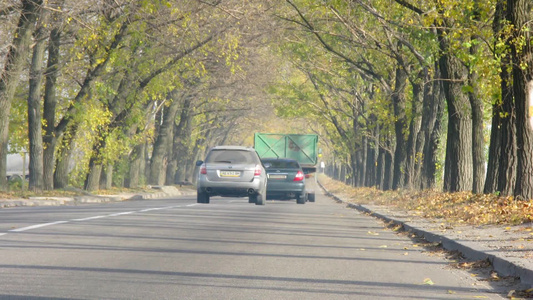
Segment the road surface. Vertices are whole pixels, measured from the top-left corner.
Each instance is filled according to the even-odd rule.
[[[502,299],[485,283],[478,281],[465,271],[450,268],[447,261],[437,255],[431,255],[409,238],[384,228],[382,223],[373,218],[347,208],[324,195],[317,194],[316,202],[298,206],[294,201],[268,201],[264,207],[251,204],[244,198],[212,198],[211,204],[197,204],[195,196],[184,196],[173,199],[130,201],[97,205],[0,209],[0,299],[326,299]]]

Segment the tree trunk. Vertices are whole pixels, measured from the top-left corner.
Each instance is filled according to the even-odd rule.
[[[128,175],[129,180],[127,182],[126,187],[131,188],[136,188],[140,186],[142,182],[142,180],[144,173],[140,170],[142,170],[141,166],[146,159],[145,155],[145,150],[144,150],[146,143],[141,143],[143,144],[136,145],[130,155],[130,162],[131,160],[129,171],[129,177]]]
[[[384,190],[384,183],[385,163],[385,150],[381,147],[379,147],[378,152],[377,162],[376,171],[376,187],[380,189],[380,190]]]
[[[502,112],[501,103],[493,104],[492,112],[491,131],[489,149],[488,157],[486,178],[483,193],[488,194],[496,192],[498,188],[498,181],[499,173],[498,171],[501,158],[501,132],[502,120],[500,115]]]
[[[109,163],[105,168],[105,183],[104,185],[100,185],[102,186],[107,190],[111,189],[113,186],[113,171],[114,169],[113,164]],[[115,186],[118,186],[118,184],[115,184]]]
[[[444,92],[448,108],[448,128],[445,163],[444,190],[448,192],[464,191],[472,189],[472,178],[473,174],[472,165],[472,121],[471,117],[472,113],[470,103],[468,96],[463,91],[463,86],[467,81],[468,75],[468,71],[459,59],[448,53],[447,38],[441,31],[439,35],[440,41],[441,57],[439,61],[442,74]]]
[[[413,95],[411,119],[409,126],[409,134],[406,146],[406,163],[405,186],[411,189],[419,188],[419,174],[417,173],[419,161],[419,156],[417,150],[417,139],[419,134],[421,123],[421,115],[423,94],[423,90],[420,84],[412,84],[413,91]]]
[[[386,144],[387,149],[385,149],[384,156],[384,173],[383,190],[391,190],[392,188],[393,176],[394,158],[392,153],[395,151],[391,150],[393,151],[388,150],[388,149],[392,149],[392,143],[390,140],[390,136],[389,139],[385,142]]]
[[[531,21],[533,17],[533,3],[529,0],[507,0],[507,7],[508,19],[515,27],[514,38],[523,42],[524,44],[521,48],[517,49],[517,43],[511,43],[510,48],[511,48],[513,67],[513,90],[515,99],[516,117],[517,149],[517,171],[516,184],[514,193],[517,198],[526,199],[526,200],[533,199],[533,44],[532,40],[533,36],[533,25]]]
[[[468,73],[468,85],[470,86],[471,90],[468,95],[472,112],[472,152],[473,174],[472,192],[478,194],[482,193],[485,179],[485,156],[484,152],[485,148],[484,137],[484,123],[483,118],[484,106],[477,92],[479,88],[478,85],[479,77],[476,71],[470,71]],[[470,49],[470,54],[474,56],[478,50],[479,46],[472,42],[473,45]],[[477,17],[478,13],[476,10],[475,14]]]
[[[28,112],[28,126],[29,148],[29,190],[34,191],[42,191],[43,187],[43,148],[41,106],[41,89],[43,76],[44,54],[46,46],[46,26],[48,25],[49,11],[46,9],[39,9],[40,13],[40,17],[39,24],[35,33],[35,44],[33,50],[32,60],[30,68],[29,81]]]
[[[113,164],[109,163],[108,163],[102,171],[102,175],[101,176],[99,185],[100,189],[104,189],[108,190],[112,188],[113,184],[113,172],[114,168]]]
[[[497,191],[503,196],[513,195],[516,183],[517,167],[516,123],[516,116],[514,98],[510,80],[512,80],[511,76],[505,71],[506,67],[503,67],[500,76],[503,76],[502,80],[502,99],[503,103],[501,108],[504,116],[500,118],[501,122],[501,126],[499,130],[500,137],[499,141],[493,142],[498,144],[500,152],[498,155],[498,165],[496,166],[498,176],[496,180],[497,187]]]
[[[500,190],[498,181],[503,177],[507,180],[512,181],[512,187],[514,188],[515,169],[507,171],[507,167],[503,168],[504,172],[500,175],[499,171],[502,167],[502,159],[505,159],[503,136],[503,132],[507,130],[504,126],[504,118],[510,119],[514,113],[514,99],[510,85],[512,82],[511,74],[508,72],[507,67],[510,63],[509,54],[501,57],[500,67],[501,67],[499,75],[500,79],[501,99],[492,105],[492,111],[491,132],[488,157],[487,170],[487,174],[484,189],[485,194],[495,193]],[[495,37],[502,39],[507,39],[502,35],[503,23],[502,21],[506,18],[505,14],[506,6],[502,1],[498,1],[496,5],[493,24],[493,30]],[[514,156],[516,150],[515,148],[506,153]],[[505,103],[508,104],[509,111],[505,112]],[[510,124],[514,127],[514,121]],[[508,174],[513,174],[509,178]]]
[[[190,140],[191,128],[191,124],[190,120],[191,116],[190,112],[192,100],[193,100],[191,95],[185,97],[181,110],[179,123],[174,126],[173,135],[173,148],[172,157],[167,168],[167,174],[166,176],[167,184],[174,184],[185,180],[185,174],[188,151],[188,143]]]
[[[395,190],[403,187],[405,181],[406,153],[407,149],[406,141],[404,135],[404,129],[406,128],[405,95],[405,91],[408,75],[402,66],[397,66],[396,69],[395,86],[392,98],[394,109],[394,113],[395,119],[394,123],[396,146],[395,144],[393,177],[392,188]]]
[[[436,82],[439,87],[439,92],[435,91],[436,97],[435,96],[436,115],[433,128],[429,133],[424,149],[424,155],[423,168],[422,168],[424,180],[422,188],[425,189],[432,189],[436,187],[437,164],[440,160],[438,154],[441,141],[441,136],[443,125],[443,120],[445,103],[443,93],[440,88],[442,83]]]
[[[93,158],[91,158],[89,165],[89,172],[86,178],[84,189],[88,191],[92,191],[99,190],[100,184],[100,180],[102,172],[102,164],[98,162]]]
[[[21,13],[15,33],[13,34],[14,38],[12,43],[8,50],[4,65],[4,69],[0,74],[0,190],[7,190],[7,179],[6,175],[7,157],[9,138],[9,125],[11,105],[15,92],[17,86],[20,81],[20,77],[29,49],[29,45],[31,41],[31,37],[34,26],[42,0],[22,0],[22,6]]]
[[[377,167],[378,163],[379,143],[379,124],[376,125],[373,131],[373,142],[368,144],[368,151],[366,165],[367,174],[365,184],[366,187],[378,186],[377,179]],[[373,121],[377,121],[372,115]]]
[[[367,171],[368,147],[368,138],[363,134],[362,138],[362,142],[361,149],[359,152],[359,157],[357,161],[358,174],[357,183],[356,183],[358,187],[362,187],[365,186]]]
[[[345,183],[346,183],[346,167],[345,163],[341,163],[339,175],[339,180]]]
[[[418,187],[422,189],[429,189],[434,188],[435,182],[435,165],[440,132],[435,133],[436,139],[432,139],[432,137],[438,117],[442,117],[443,103],[443,98],[441,92],[441,82],[432,79],[427,68],[425,68],[423,78],[425,83],[423,90],[423,98],[421,128],[418,135],[416,152],[421,154],[421,162],[416,165],[416,174],[419,174],[420,178]],[[438,78],[440,73],[436,62],[434,78]]]
[[[177,97],[178,93],[174,91],[169,94],[167,99],[172,101],[163,113],[163,120],[160,126],[153,149],[150,166],[150,175],[148,179],[149,184],[156,185],[163,185],[165,182],[166,168],[166,164],[168,160],[168,156],[167,149],[169,141],[171,141],[172,133],[173,128],[177,113],[181,103],[180,99]]]
[[[71,157],[74,147],[74,137],[77,130],[77,126],[71,126],[64,135],[61,140],[61,144],[57,159],[56,166],[54,174],[54,189],[62,189],[68,186],[69,182],[69,176],[68,178]]]
[[[43,186],[45,190],[52,190],[54,187],[54,179],[55,159],[57,142],[60,137],[56,136],[55,130],[57,98],[56,93],[56,84],[59,73],[58,68],[58,64],[60,56],[60,51],[61,31],[57,27],[52,29],[49,40],[48,51],[48,59],[46,73],[43,110],[43,115],[45,122],[43,140]]]

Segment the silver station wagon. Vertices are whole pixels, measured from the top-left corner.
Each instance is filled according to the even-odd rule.
[[[199,170],[197,184],[197,203],[210,203],[211,196],[234,197],[248,197],[250,203],[254,203],[258,205],[265,205],[266,195],[267,175],[262,163],[254,148],[238,146],[217,146],[210,149],[206,157],[205,161],[197,161],[196,165],[199,166]]]

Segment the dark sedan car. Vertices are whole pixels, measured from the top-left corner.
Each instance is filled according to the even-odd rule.
[[[305,175],[301,167],[297,161],[292,159],[278,158],[264,158],[262,161],[265,168],[268,179],[267,182],[267,198],[272,199],[296,199],[298,204],[305,204],[307,200],[307,193],[305,187]]]

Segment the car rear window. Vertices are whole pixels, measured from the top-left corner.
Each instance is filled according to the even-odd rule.
[[[271,163],[271,168],[284,168],[295,169],[299,169],[300,167],[298,163],[294,161],[273,160],[267,160],[263,162],[266,163]]]
[[[206,159],[206,163],[250,163],[248,164],[259,163],[256,155],[254,152],[241,150],[229,150],[221,149],[219,150],[212,150],[208,155]]]

